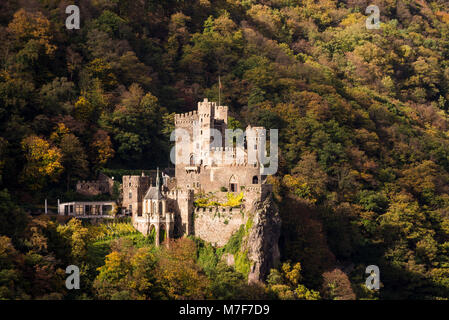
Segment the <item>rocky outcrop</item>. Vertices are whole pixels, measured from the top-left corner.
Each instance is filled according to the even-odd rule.
[[[243,250],[247,252],[248,257],[251,262],[251,268],[248,277],[248,282],[252,283],[257,282],[264,281],[270,270],[278,265],[280,256],[278,241],[280,236],[281,226],[281,221],[278,208],[270,196],[265,199],[254,204],[252,227],[243,242]]]

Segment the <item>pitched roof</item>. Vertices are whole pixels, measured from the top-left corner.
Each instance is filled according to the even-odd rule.
[[[162,194],[159,189],[159,188],[152,186],[148,189],[148,190],[144,198],[145,199],[155,200],[159,200],[164,199],[163,195]]]

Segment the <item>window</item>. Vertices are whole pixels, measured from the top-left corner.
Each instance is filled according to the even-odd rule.
[[[130,190],[129,195],[129,199],[132,199],[132,192]]]
[[[257,176],[253,176],[252,181],[253,184],[258,184],[258,183],[259,180]]]
[[[159,202],[159,213],[162,214],[163,213],[162,202]]]
[[[231,182],[230,187],[231,192],[236,192],[237,190],[237,184],[236,183],[232,183]]]
[[[130,203],[129,208],[129,212],[132,212],[132,205]]]

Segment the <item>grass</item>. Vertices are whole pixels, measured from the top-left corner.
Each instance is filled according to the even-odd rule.
[[[93,234],[94,241],[100,241],[116,239],[123,236],[135,234],[140,234],[133,226],[130,220],[121,222],[113,221],[111,222],[104,221],[103,223],[88,226],[90,234]]]

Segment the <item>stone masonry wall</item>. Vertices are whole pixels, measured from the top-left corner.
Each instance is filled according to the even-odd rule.
[[[244,213],[240,208],[219,207],[217,208],[195,208],[193,221],[194,227],[194,235],[217,246],[224,246],[232,235],[234,233],[239,229],[242,224],[245,224],[248,218],[248,214]]]

